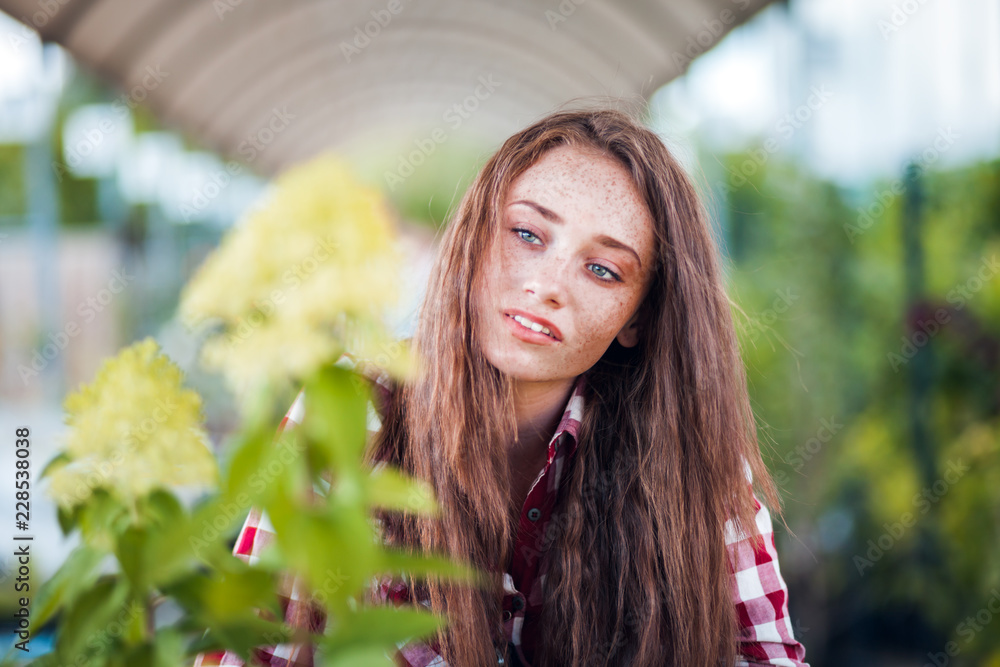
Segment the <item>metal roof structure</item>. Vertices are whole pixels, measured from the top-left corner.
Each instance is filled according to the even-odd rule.
[[[252,169],[265,177],[327,148],[356,151],[374,139],[408,145],[423,132],[439,127],[443,132],[474,132],[497,142],[543,114],[571,100],[593,96],[625,100],[647,99],[657,88],[682,73],[689,63],[771,0],[354,0],[0,0],[0,9],[37,30],[43,39],[61,44],[81,64],[121,89],[129,101],[142,101],[165,125],[181,130],[221,156],[252,162]]]

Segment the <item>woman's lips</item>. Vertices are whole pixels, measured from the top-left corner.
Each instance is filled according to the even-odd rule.
[[[513,335],[522,340],[529,343],[540,344],[557,344],[559,341],[553,337],[544,333],[535,331],[530,328],[524,326],[513,319],[512,314],[504,313],[504,320]]]
[[[534,313],[516,308],[509,308],[504,311],[505,315],[519,318],[528,321],[523,325],[529,329],[534,329],[534,324],[538,324],[544,329],[549,330],[542,332],[549,335],[557,341],[562,341],[563,337],[561,332],[555,324],[541,316]]]

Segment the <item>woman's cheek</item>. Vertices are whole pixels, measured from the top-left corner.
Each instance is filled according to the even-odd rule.
[[[617,302],[604,311],[602,332],[605,348],[610,345],[612,341],[618,334],[627,322],[631,311],[628,304],[624,302]]]
[[[606,347],[605,341],[612,337],[613,335],[606,323],[599,318],[591,319],[575,329],[584,333],[580,347],[584,349],[591,349],[601,347]]]

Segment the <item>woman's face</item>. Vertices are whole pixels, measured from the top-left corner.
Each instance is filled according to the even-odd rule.
[[[562,145],[550,150],[512,182],[504,205],[500,230],[484,266],[485,295],[479,304],[478,321],[484,353],[491,364],[518,381],[551,381],[572,378],[594,366],[615,338],[627,348],[638,343],[637,313],[652,277],[655,247],[652,218],[623,165],[592,150]]]

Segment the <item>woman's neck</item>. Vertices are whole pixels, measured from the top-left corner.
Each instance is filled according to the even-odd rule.
[[[536,382],[514,381],[514,408],[517,421],[517,441],[510,446],[516,448],[543,440],[546,446],[561,418],[564,408],[574,385],[575,377],[547,382]]]
[[[548,382],[514,381],[514,406],[517,422],[517,438],[508,445],[508,460],[511,472],[511,489],[517,508],[522,504],[531,485],[547,459],[547,445],[560,421],[566,404],[575,382],[575,378]]]

